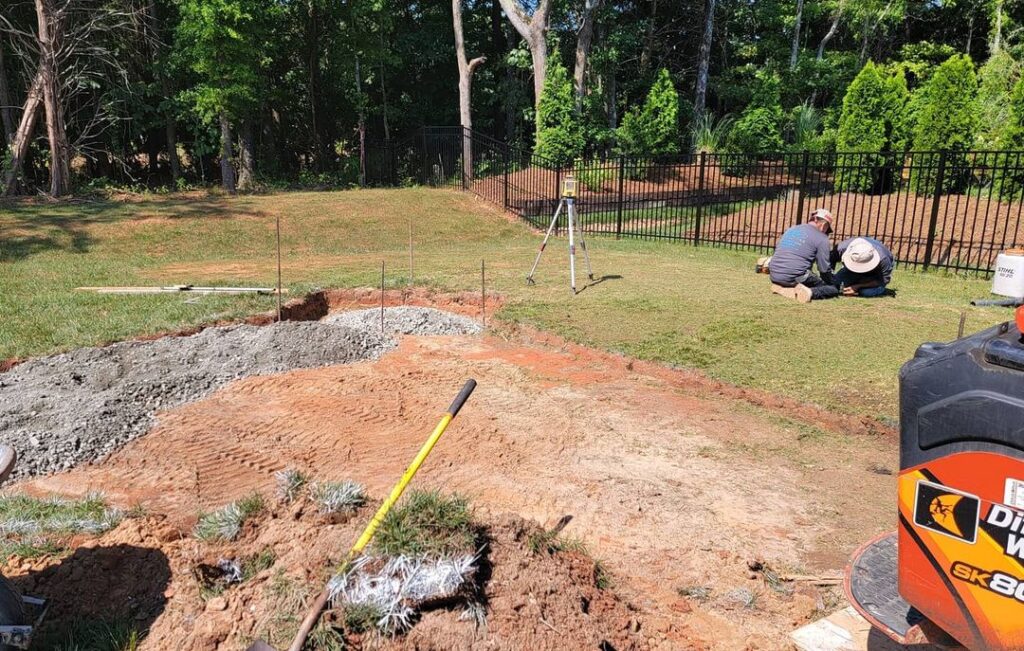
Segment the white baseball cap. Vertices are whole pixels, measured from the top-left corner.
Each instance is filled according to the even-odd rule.
[[[873,271],[878,265],[880,261],[880,257],[874,246],[867,240],[863,238],[857,238],[852,240],[842,255],[842,260],[844,267],[855,273],[867,273]]]

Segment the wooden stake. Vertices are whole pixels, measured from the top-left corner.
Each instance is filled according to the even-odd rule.
[[[381,333],[385,333],[385,264],[382,260],[381,267]]]
[[[486,328],[486,296],[485,273],[485,261],[483,258],[481,261],[481,316],[482,326]]]
[[[959,339],[963,337],[965,328],[966,316],[967,316],[965,311],[961,311],[960,315],[957,338]]]
[[[276,235],[277,257],[277,321],[280,322],[282,318],[282,265],[280,227],[280,214],[276,214]]]

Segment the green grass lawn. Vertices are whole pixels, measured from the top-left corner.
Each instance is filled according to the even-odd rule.
[[[1008,319],[1010,312],[999,308],[970,308],[969,299],[987,295],[988,281],[936,273],[896,272],[894,284],[898,297],[872,300],[845,299],[802,306],[769,294],[766,278],[753,275],[754,253],[682,244],[591,238],[589,242],[596,275],[607,279],[572,298],[563,238],[549,245],[533,288],[524,284],[541,236],[471,196],[446,190],[404,189],[224,197],[212,195],[72,203],[0,202],[0,359],[36,355],[272,309],[274,297],[161,295],[115,296],[74,291],[76,286],[181,284],[272,285],[275,277],[274,216],[281,216],[285,283],[294,295],[316,287],[377,285],[383,259],[389,287],[405,286],[409,280],[408,239],[411,224],[415,243],[414,274],[415,284],[445,289],[479,289],[480,260],[486,260],[489,289],[507,297],[501,318],[548,329],[576,341],[656,361],[697,368],[720,380],[797,397],[840,411],[891,420],[896,417],[897,370],[922,341],[954,339],[961,310],[966,310],[968,332]]]

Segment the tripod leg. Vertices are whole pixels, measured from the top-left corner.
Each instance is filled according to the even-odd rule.
[[[527,278],[528,284],[533,284],[533,277],[545,248],[556,225],[560,213],[562,209],[562,203],[560,202],[553,217],[540,248],[532,268]]]
[[[574,232],[575,228],[574,223],[574,203],[572,199],[567,199],[569,250],[570,274],[571,288],[574,295],[576,292],[575,269],[575,253]]]
[[[587,247],[584,236],[582,223],[578,223],[579,235],[579,240],[584,256],[588,277],[590,280],[594,280],[594,276],[592,270]]]

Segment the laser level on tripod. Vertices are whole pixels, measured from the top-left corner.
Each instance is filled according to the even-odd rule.
[[[540,248],[532,268],[527,278],[528,284],[534,284],[534,276],[549,239],[557,224],[560,215],[564,209],[567,216],[568,225],[569,253],[570,283],[573,294],[577,294],[575,271],[575,245],[576,229],[579,228],[578,235],[579,242],[582,249],[589,279],[593,281],[594,278],[584,237],[582,226],[578,225],[575,212],[576,180],[572,174],[568,174],[562,182],[560,190],[561,195],[560,200]]]

